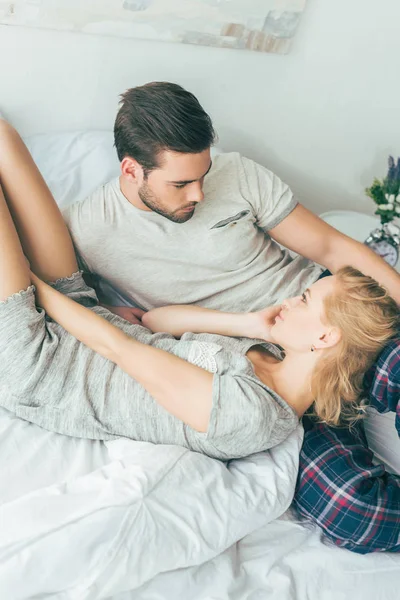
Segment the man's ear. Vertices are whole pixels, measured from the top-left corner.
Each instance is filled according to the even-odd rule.
[[[142,166],[134,159],[131,157],[127,156],[122,159],[121,165],[121,171],[126,180],[140,187],[144,180],[144,171]]]
[[[341,333],[339,329],[333,326],[331,329],[320,336],[317,343],[315,345],[315,349],[324,349],[332,347],[336,345],[340,341],[341,337]]]

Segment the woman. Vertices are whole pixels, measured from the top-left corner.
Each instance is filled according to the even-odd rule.
[[[17,133],[5,121],[0,123],[0,199],[0,403],[20,417],[50,430],[69,435],[94,439],[110,439],[121,436],[150,442],[178,444],[220,459],[239,457],[269,448],[283,441],[296,426],[299,418],[314,402],[316,412],[329,423],[337,423],[341,412],[349,417],[357,413],[362,376],[386,341],[393,335],[397,321],[397,308],[394,302],[376,282],[350,269],[317,282],[299,298],[288,300],[281,306],[246,315],[220,313],[193,308],[168,308],[150,312],[143,320],[154,329],[167,328],[182,339],[177,340],[169,333],[153,333],[145,327],[131,324],[99,305],[94,290],[87,286],[78,270],[71,239],[56,204]],[[184,333],[186,329],[211,331],[219,335]]]

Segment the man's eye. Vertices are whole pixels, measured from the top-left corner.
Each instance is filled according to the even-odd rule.
[[[187,184],[176,184],[174,187],[178,189],[184,188],[186,185]]]

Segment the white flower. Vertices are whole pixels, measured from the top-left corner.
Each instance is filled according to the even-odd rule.
[[[399,193],[396,198],[396,202],[400,203],[400,193]]]
[[[389,197],[389,201],[393,203],[395,200],[395,195],[393,194],[392,193]]]
[[[389,195],[387,192],[385,195],[385,199],[389,201]]]
[[[380,204],[382,205],[378,205],[378,209],[383,211],[388,210],[388,206],[390,205],[387,204]]]
[[[394,205],[393,202],[391,202],[386,205],[388,209],[389,210],[393,210]]]
[[[400,214],[400,206],[396,206],[395,211],[397,214]]]

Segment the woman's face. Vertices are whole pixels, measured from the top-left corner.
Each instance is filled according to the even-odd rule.
[[[274,341],[286,350],[310,352],[312,346],[321,347],[317,344],[322,344],[329,331],[329,325],[324,320],[324,306],[323,302],[325,298],[333,293],[336,282],[335,276],[330,276],[319,280],[315,283],[301,295],[296,297],[285,300],[282,304],[282,309],[276,318],[275,322],[270,331]]]

